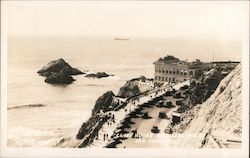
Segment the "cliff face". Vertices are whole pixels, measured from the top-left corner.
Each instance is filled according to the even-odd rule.
[[[126,84],[121,87],[117,95],[121,97],[125,97],[124,98],[128,97],[132,97],[141,93],[141,90],[140,92],[139,87],[132,82],[128,81]]]
[[[224,78],[224,74],[223,76],[220,71],[215,69],[211,69],[211,70],[203,74],[199,80],[197,81],[199,82],[193,83],[191,85],[191,93],[192,93],[190,98],[191,102],[193,105],[200,104],[207,100],[214,92],[223,78]]]
[[[92,115],[99,113],[101,109],[104,112],[110,111],[115,109],[114,108],[118,105],[118,101],[117,101],[113,92],[111,91],[109,91],[105,93],[100,97],[98,98],[92,111]]]
[[[76,136],[77,139],[83,139],[83,142],[78,146],[81,148],[86,147],[92,143],[97,135],[98,135],[99,130],[100,130],[104,123],[106,123],[110,116],[109,116],[104,112],[113,111],[119,106],[119,100],[117,99],[112,91],[109,91],[105,93],[100,97],[98,98],[92,111],[92,115],[87,121],[83,123]]]
[[[238,65],[228,76],[223,79],[214,93],[211,97],[198,108],[195,108],[194,116],[192,121],[188,124],[186,130],[181,134],[189,136],[191,135],[195,137],[183,137],[181,140],[177,141],[178,146],[185,147],[205,148],[224,147],[238,147],[241,145],[242,123],[241,115],[242,111],[242,100],[241,96],[242,88],[241,65]]]

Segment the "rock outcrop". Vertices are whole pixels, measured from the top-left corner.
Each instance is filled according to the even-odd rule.
[[[132,82],[128,81],[125,85],[121,87],[117,95],[118,96],[126,98],[127,97],[133,97],[133,96],[141,94],[141,90],[140,92],[139,87]]]
[[[117,95],[117,96],[125,98],[127,97],[131,97],[135,96],[152,89],[153,87],[153,80],[149,79],[148,79],[144,76],[140,76],[142,77],[132,79],[126,82],[120,89]]]
[[[108,122],[106,121],[111,117],[108,115],[104,113],[110,111],[115,111],[115,109],[119,106],[119,102],[112,91],[109,91],[105,93],[102,96],[98,98],[92,111],[92,116],[84,123],[83,123],[76,136],[77,139],[82,139],[83,141],[78,147],[82,148],[85,147],[86,147],[91,144],[98,135],[99,130],[100,130],[104,123]]]
[[[108,91],[105,93],[97,99],[93,109],[92,111],[92,115],[87,121],[83,123],[76,136],[77,140],[82,140],[82,142],[78,147],[82,148],[90,145],[93,143],[94,139],[98,137],[98,133],[102,126],[107,122],[110,117],[109,112],[116,111],[120,110],[121,109],[127,105],[128,104],[116,96],[114,94],[112,91]],[[133,91],[140,92],[138,93],[129,94],[130,96],[134,96],[134,94],[139,94],[141,92],[138,87],[137,85],[138,83],[136,82],[142,82],[147,85],[147,81],[151,83],[151,80],[147,79],[144,77],[139,77],[141,78],[132,79],[130,82],[134,84],[132,86],[137,86],[137,87],[134,91],[132,87],[132,91],[135,92]],[[153,85],[153,84],[154,83],[150,84]],[[126,91],[126,89],[123,90]]]
[[[96,73],[91,73],[86,75],[85,77],[94,78],[98,78],[109,77],[110,75],[104,72],[98,72]]]
[[[105,93],[100,97],[98,98],[92,111],[92,115],[96,114],[100,112],[102,109],[102,112],[105,112],[113,110],[119,105],[118,101],[115,96],[113,92],[111,91],[109,91]]]
[[[225,77],[221,72],[215,69],[211,69],[211,70],[203,74],[200,79],[196,82],[193,82],[191,85],[191,94],[190,96],[191,102],[193,105],[200,104],[207,100],[214,92],[223,78]]]
[[[45,82],[53,84],[69,84],[73,82],[74,80],[72,76],[70,75],[75,75],[84,74],[83,72],[75,68],[73,68],[66,62],[61,58],[57,60],[54,60],[50,62],[40,70],[37,73],[42,76],[44,76],[46,77]]]
[[[72,68],[67,62],[66,63],[64,59],[61,58],[57,60],[54,60],[50,62],[40,70],[37,73],[42,76],[46,76],[47,77],[56,73],[58,73],[62,71],[67,74],[71,75],[75,75],[84,74],[83,72],[75,68]]]
[[[95,115],[89,118],[86,122],[82,124],[81,128],[80,128],[76,137],[78,139],[82,139],[87,135],[91,133],[93,133],[94,129],[97,129],[97,133],[95,133],[96,135],[103,124],[104,123],[106,122],[108,118],[107,115],[103,115],[99,114],[100,115]],[[83,143],[85,147],[86,143],[87,142]]]
[[[69,73],[68,75],[68,73],[61,70],[59,73],[53,73],[52,75],[48,76],[47,77],[45,80],[45,82],[52,84],[69,84],[73,82],[74,81],[76,80],[74,79],[73,78]]]

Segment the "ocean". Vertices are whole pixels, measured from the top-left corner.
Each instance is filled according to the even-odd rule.
[[[71,36],[65,37],[52,36],[26,37],[16,37],[12,36],[8,38],[7,101],[7,123],[8,147],[55,147],[58,142],[62,139],[74,139],[83,122],[87,120],[91,115],[91,111],[98,97],[110,90],[117,94],[121,86],[128,80],[143,75],[149,78],[153,78],[154,72],[154,67],[153,62],[160,57],[170,54],[184,60],[188,59],[190,61],[198,58],[204,61],[211,61],[214,53],[215,60],[241,60],[241,46],[240,42],[220,40],[202,40],[172,39],[146,39],[132,38],[129,40],[114,40],[114,38],[108,37],[96,38],[98,37],[75,37]],[[62,86],[48,84],[44,82],[45,78],[37,74],[37,71],[51,61],[62,58],[72,66],[82,70],[88,70],[96,72],[105,72],[114,76],[98,79],[86,78],[81,75],[72,77],[77,80],[70,85]]]

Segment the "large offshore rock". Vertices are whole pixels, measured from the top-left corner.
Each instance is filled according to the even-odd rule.
[[[72,75],[84,74],[83,72],[75,68],[72,68],[68,63],[64,61],[65,60],[61,58],[57,60],[54,60],[50,62],[36,73],[40,74],[39,75],[48,77],[49,76],[60,72],[61,71],[62,71],[67,74]]]
[[[68,72],[60,71],[59,73],[55,73],[49,76],[45,79],[45,82],[52,84],[69,84],[73,82],[74,81],[73,77],[69,74],[66,73]]]

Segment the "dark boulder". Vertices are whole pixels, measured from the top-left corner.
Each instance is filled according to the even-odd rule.
[[[52,84],[69,84],[73,82],[74,80],[71,75],[66,73],[67,72],[61,71],[59,73],[55,73],[49,76],[47,76],[47,79],[46,77],[45,82]]]
[[[88,74],[84,77],[94,78],[98,78],[109,77],[110,75],[104,72],[97,72],[96,74],[94,73]]]
[[[60,72],[62,71],[66,74],[73,75],[84,74],[83,72],[75,68],[72,68],[68,63],[64,61],[65,60],[61,58],[57,60],[54,60],[50,62],[40,70],[37,73],[42,76],[46,76],[47,77]]]
[[[133,83],[135,82],[127,81],[127,83],[121,87],[117,95],[117,96],[126,98],[127,97],[131,97],[135,96],[139,94],[141,94],[141,92],[139,88],[136,84]]]
[[[118,105],[118,102],[116,102],[114,93],[111,91],[109,91],[105,93],[100,97],[98,98],[92,111],[92,115],[99,113],[101,109],[104,112],[111,111],[115,109]]]

